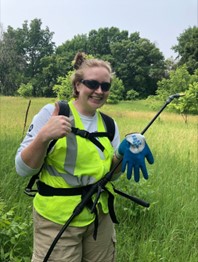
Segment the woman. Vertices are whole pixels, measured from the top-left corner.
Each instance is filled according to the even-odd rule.
[[[40,182],[53,188],[80,188],[93,184],[102,178],[119,160],[122,156],[114,154],[120,143],[118,128],[115,122],[115,134],[112,142],[106,137],[101,137],[97,138],[104,148],[104,150],[102,150],[90,140],[75,135],[72,131],[72,126],[90,132],[105,132],[106,128],[98,109],[104,105],[109,95],[112,78],[112,70],[110,64],[102,60],[94,59],[86,60],[83,54],[79,52],[75,59],[75,66],[76,70],[73,76],[72,82],[74,99],[69,101],[70,113],[70,117],[59,115],[59,105],[46,105],[41,110],[34,118],[27,134],[17,152],[16,159],[16,169],[19,174],[23,176],[36,174],[43,165],[40,175]],[[112,185],[108,182],[107,187],[108,191],[102,192],[97,205],[97,212],[93,213],[92,214],[87,206],[83,210],[70,224],[56,245],[48,261],[89,262],[106,262],[115,261],[115,233],[113,223],[109,215],[108,202],[108,198],[110,191],[113,195]],[[32,260],[34,262],[39,262],[43,260],[54,239],[62,227],[71,215],[75,207],[81,201],[81,195],[62,196],[45,196],[37,193],[34,199],[34,246]],[[53,139],[58,139],[55,145],[50,152],[46,155],[49,144]],[[95,226],[96,213],[98,218],[97,236],[96,241],[93,237]]]

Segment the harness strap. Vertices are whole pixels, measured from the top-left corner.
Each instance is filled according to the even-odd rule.
[[[76,188],[55,188],[48,185],[44,183],[39,180],[38,182],[37,180],[37,185],[39,194],[43,196],[70,196],[81,195],[83,200],[84,195],[85,196],[92,186],[92,185]],[[90,199],[86,205],[95,215],[94,226],[94,230],[93,237],[95,240],[97,236],[98,222],[98,214],[96,206],[91,198]],[[118,223],[115,213],[114,208],[114,197],[112,193],[110,192],[105,188],[105,189],[109,194],[108,202],[109,212],[111,218],[113,223]]]
[[[34,189],[36,190],[32,189],[34,184],[35,184],[35,181],[39,179],[39,176],[40,170],[39,173],[38,173],[34,175],[30,178],[29,182],[24,191],[24,193],[31,197],[34,197],[36,193],[37,192],[39,191],[36,189]]]
[[[84,138],[87,138],[103,151],[104,151],[104,146],[95,138],[97,137],[101,137],[108,136],[108,132],[95,132],[91,133],[85,130],[82,130],[78,128],[72,127],[72,132],[76,135],[78,135]],[[32,176],[27,186],[23,192],[29,196],[33,197],[36,195],[33,193],[37,192],[37,190],[33,190],[32,188],[36,180],[39,179],[39,174],[41,171],[43,167],[44,166],[42,166],[38,173]],[[53,147],[57,141],[58,140],[52,140],[47,150],[47,155]],[[49,195],[50,195],[50,192],[47,191]],[[37,183],[37,185],[39,185],[42,187],[41,185]],[[46,188],[43,190],[47,190]],[[59,194],[58,191],[57,193]],[[56,193],[55,194],[56,196]]]
[[[95,215],[94,226],[94,228],[93,237],[95,241],[97,237],[98,225],[98,212],[96,207],[94,207],[93,212]],[[84,187],[83,186],[82,196],[82,200],[85,197],[91,185],[90,186]],[[92,210],[93,202],[94,201],[90,198],[86,205],[87,208],[91,210]]]
[[[100,113],[103,119],[107,129],[107,132],[99,132],[89,133],[88,131],[79,129],[74,127],[72,127],[72,131],[73,133],[82,137],[87,138],[92,142],[98,147],[100,148],[103,153],[104,149],[104,146],[95,138],[100,137],[104,137],[104,136],[108,137],[110,141],[112,141],[114,137],[115,131],[115,126],[114,121],[111,117],[101,112]],[[31,177],[29,182],[24,191],[24,193],[28,195],[29,196],[34,197],[37,190],[32,189],[35,182],[35,181],[39,179],[39,174],[42,170],[43,166],[42,166],[37,174],[36,174]],[[68,116],[70,115],[70,108],[67,102],[65,101],[58,101],[60,110],[59,111],[59,115],[63,115]],[[55,139],[53,140],[52,140],[48,147],[46,155],[47,155],[56,143],[58,141]]]
[[[114,206],[114,195],[110,192],[108,190],[109,196],[108,201],[108,205],[110,216],[112,220],[113,223],[118,224],[119,224],[119,223],[116,217]]]
[[[72,127],[72,133],[75,133],[73,134],[83,137],[81,138],[85,138],[88,139],[98,147],[102,150],[100,151],[104,151],[104,146],[95,138],[98,137],[108,137],[108,133],[106,132],[95,132],[91,133],[85,130],[82,130],[78,128]]]
[[[113,119],[107,115],[102,112],[100,112],[101,115],[103,119],[107,129],[108,137],[110,141],[114,141],[113,140],[115,133],[115,124]]]
[[[37,180],[37,185],[39,194],[43,196],[69,196],[84,195],[84,192],[87,192],[91,187],[91,185],[85,186],[86,187],[72,188],[55,188],[50,186],[39,180],[38,182]]]

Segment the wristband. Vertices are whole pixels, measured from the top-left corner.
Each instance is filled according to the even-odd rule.
[[[123,158],[123,154],[122,156],[118,151],[118,148],[114,153],[115,157],[119,160],[121,160]]]

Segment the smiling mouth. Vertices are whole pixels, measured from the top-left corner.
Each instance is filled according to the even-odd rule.
[[[103,97],[100,97],[90,96],[90,100],[91,99],[95,101],[98,101],[99,102],[103,100]]]

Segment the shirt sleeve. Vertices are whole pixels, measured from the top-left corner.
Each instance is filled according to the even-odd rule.
[[[27,147],[34,139],[37,135],[41,128],[47,123],[53,112],[55,107],[51,104],[48,104],[42,108],[37,115],[35,115],[30,125],[26,135],[23,140],[18,149],[16,153],[15,159],[15,163],[16,171],[18,174],[22,176],[31,175],[38,173],[40,169],[33,169],[25,164],[21,157],[21,153],[23,149]]]
[[[115,132],[114,137],[112,141],[112,145],[115,151],[117,149],[120,143],[120,136],[118,126],[116,122],[115,121],[114,119],[115,127]]]
[[[114,153],[116,151],[120,144],[120,136],[118,127],[116,122],[115,121],[114,119],[115,125],[115,133],[114,138],[112,142],[112,145],[114,149]],[[120,171],[118,172],[113,174],[112,179],[111,177],[111,181],[115,181],[116,180],[121,176],[122,172]]]

